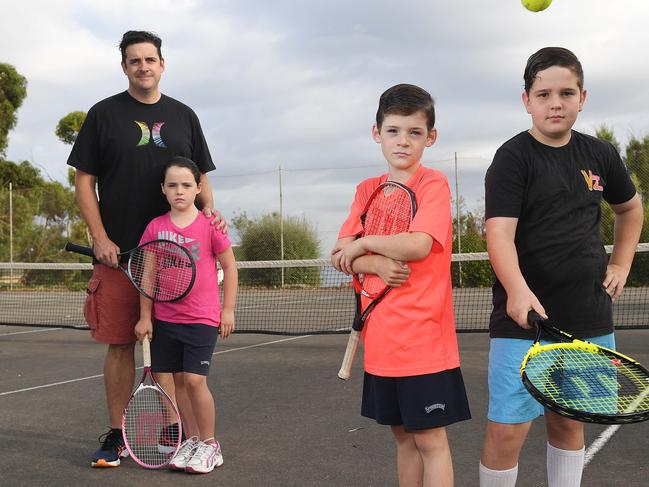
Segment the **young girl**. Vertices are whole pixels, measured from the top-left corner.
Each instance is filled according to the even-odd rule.
[[[160,238],[175,241],[188,249],[196,262],[196,279],[193,287],[186,297],[174,302],[156,303],[141,296],[140,317],[134,332],[141,342],[146,335],[151,340],[152,354],[152,370],[156,373],[173,373],[176,398],[187,438],[170,464],[170,468],[193,473],[207,473],[223,464],[220,446],[214,437],[215,425],[215,409],[213,397],[207,385],[207,377],[218,333],[225,339],[234,331],[234,314],[238,277],[233,251],[227,235],[210,225],[210,219],[202,214],[194,204],[196,196],[201,190],[199,169],[193,161],[184,157],[175,157],[164,166],[162,190],[171,207],[170,212],[154,219],[147,226],[140,243]],[[223,284],[223,306],[220,302],[215,258],[219,261],[224,273]]]

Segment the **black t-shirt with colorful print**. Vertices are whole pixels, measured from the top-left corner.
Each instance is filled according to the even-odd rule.
[[[553,147],[542,144],[525,131],[515,136],[500,147],[485,176],[485,218],[509,217],[518,219],[515,241],[521,271],[528,285],[543,305],[548,315],[558,327],[585,338],[611,333],[613,329],[611,299],[602,287],[608,260],[600,236],[601,199],[611,204],[625,203],[635,195],[636,190],[618,153],[610,143],[573,131],[569,143],[561,147]],[[530,338],[531,332],[525,331],[506,315],[506,292],[497,278],[493,288],[493,310],[490,321],[490,336],[497,338]]]
[[[162,166],[174,156],[183,156],[192,159],[203,173],[213,170],[214,165],[197,116],[190,108],[174,99],[163,95],[157,103],[145,104],[136,100],[127,92],[122,92],[99,102],[90,109],[73,147],[67,163],[76,168],[97,177],[99,204],[102,221],[110,239],[119,246],[122,252],[136,247],[148,222],[169,210],[169,206],[161,190]]]

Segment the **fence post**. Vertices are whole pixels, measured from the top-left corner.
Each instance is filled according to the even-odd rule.
[[[9,251],[10,273],[10,289],[13,289],[13,207],[12,186],[12,182],[9,182]]]
[[[458,250],[458,254],[462,253],[461,248],[461,215],[460,210],[459,187],[458,176],[457,151],[454,154],[455,178],[456,206],[457,232]],[[462,287],[462,261],[458,261],[458,271],[459,287]]]
[[[280,164],[278,169],[279,179],[279,207],[280,229],[280,260],[284,261],[284,243],[283,220],[283,204],[282,181],[282,170]],[[284,268],[282,265],[281,270],[281,287],[285,286],[284,285]]]

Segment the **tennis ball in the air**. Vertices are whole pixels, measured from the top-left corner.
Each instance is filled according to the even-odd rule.
[[[522,5],[527,9],[534,12],[538,12],[547,9],[553,0],[521,0]]]

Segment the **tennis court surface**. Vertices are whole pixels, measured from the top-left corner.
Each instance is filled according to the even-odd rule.
[[[358,359],[351,382],[341,382],[336,376],[347,338],[346,334],[279,336],[264,334],[238,334],[217,344],[209,382],[217,402],[217,437],[222,443],[225,465],[208,475],[196,476],[164,470],[146,471],[127,458],[116,469],[90,469],[90,456],[98,446],[97,437],[107,427],[102,376],[103,346],[93,343],[86,331],[53,327],[0,326],[0,484],[4,486],[203,485],[244,486],[397,486],[394,445],[389,430],[359,416],[362,371]],[[644,452],[649,432],[648,422],[615,428],[593,425],[587,426],[587,459],[582,486],[648,486],[649,471]],[[484,428],[487,399],[486,369],[489,337],[484,333],[459,333],[463,370],[474,419],[448,428],[457,486],[476,486],[478,464]],[[537,421],[522,453],[518,486],[545,486],[545,440],[541,421]],[[619,349],[649,364],[649,331],[628,329],[617,331]]]

